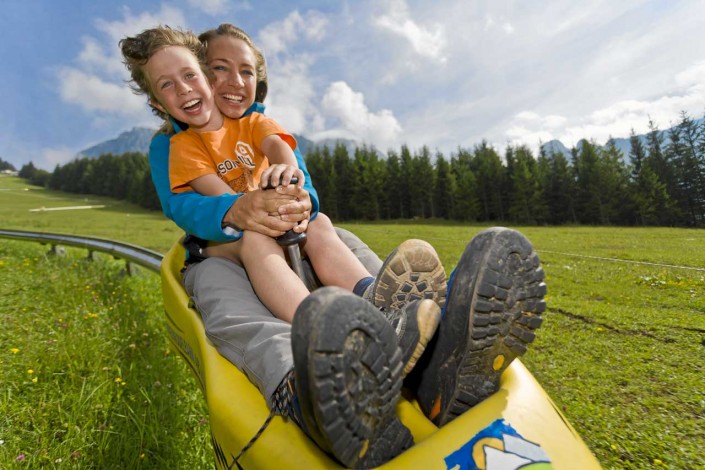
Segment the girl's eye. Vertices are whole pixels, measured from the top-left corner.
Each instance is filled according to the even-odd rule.
[[[250,76],[254,76],[255,75],[254,71],[250,70],[243,70],[242,73],[244,75]]]
[[[223,72],[227,70],[227,69],[225,66],[221,65],[216,65],[210,68],[214,71]]]

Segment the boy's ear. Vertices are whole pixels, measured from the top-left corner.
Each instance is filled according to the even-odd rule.
[[[150,98],[149,100],[149,104],[153,107],[164,113],[168,114],[164,107],[155,99]]]

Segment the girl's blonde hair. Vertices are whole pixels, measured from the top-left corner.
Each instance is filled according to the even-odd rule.
[[[255,57],[255,66],[257,78],[255,101],[263,103],[266,97],[268,89],[266,61],[263,54],[260,49],[256,47],[249,35],[241,29],[229,23],[223,23],[214,29],[208,30],[199,35],[198,38],[207,50],[209,41],[222,36],[229,36],[244,41],[251,49]]]
[[[191,32],[159,25],[158,27],[146,30],[133,37],[127,37],[119,41],[119,45],[124,59],[123,61],[130,73],[131,77],[129,84],[134,93],[147,95],[153,113],[166,121],[168,129],[162,128],[162,130],[171,130],[169,115],[155,107],[152,103],[158,101],[145,72],[145,66],[151,57],[162,48],[170,46],[179,46],[187,48],[196,57],[201,68],[207,78],[211,79],[211,74],[205,65],[205,48],[196,35]]]

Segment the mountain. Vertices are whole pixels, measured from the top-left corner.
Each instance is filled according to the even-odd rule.
[[[109,153],[116,155],[120,155],[127,152],[139,152],[147,155],[150,141],[156,130],[142,127],[137,127],[122,133],[114,139],[95,145],[80,152],[78,156],[95,157]],[[306,155],[307,151],[315,146],[322,147],[326,146],[332,151],[338,143],[342,143],[347,148],[349,155],[353,155],[358,142],[348,139],[325,139],[318,141],[313,141],[301,135],[294,134],[302,155]],[[546,154],[557,153],[563,154],[570,159],[570,149],[558,140],[552,140],[543,144],[542,148]],[[617,148],[623,153],[627,160],[631,149],[629,137],[613,138]],[[668,135],[669,129],[659,131],[664,140],[664,146],[669,143]],[[694,120],[696,124],[701,126],[705,125],[705,117]],[[636,136],[646,145],[646,134]],[[582,147],[582,142],[578,142],[576,148]]]
[[[128,131],[123,132],[117,137],[88,148],[79,152],[79,156],[90,157],[98,157],[104,154],[120,155],[129,152],[139,152],[147,155],[150,141],[157,130],[141,127],[136,127]]]
[[[558,140],[552,140],[543,144],[542,147],[546,154],[557,153],[562,153],[566,158],[570,158],[570,150],[562,143]],[[613,138],[614,144],[623,154],[626,160],[630,160],[631,143],[629,137],[622,137],[618,138]],[[663,145],[668,145],[670,142],[668,135],[671,128],[658,131],[660,136],[663,140]],[[647,134],[641,134],[637,136],[644,146],[647,147]],[[695,124],[699,126],[705,125],[705,118],[694,119]],[[575,146],[580,149],[582,145],[582,140]],[[607,143],[605,143],[604,148]]]
[[[98,157],[104,154],[120,155],[129,152],[139,152],[147,155],[150,142],[157,129],[152,129],[141,127],[136,127],[128,131],[123,132],[116,138],[103,142],[79,152],[79,156],[88,157]],[[334,139],[326,139],[315,142],[301,135],[294,134],[296,141],[303,156],[307,151],[315,146],[327,146],[332,150],[338,141]],[[343,139],[341,141],[352,155],[356,145],[355,141]]]

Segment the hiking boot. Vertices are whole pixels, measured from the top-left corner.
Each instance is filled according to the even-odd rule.
[[[543,271],[539,264],[539,259],[530,242],[521,233],[505,228],[491,228],[480,233],[469,243],[450,278],[448,298],[437,334],[410,380],[416,388],[418,402],[425,414],[438,425],[445,424],[497,391],[501,374],[515,358],[524,354],[528,345],[535,339],[535,331],[542,323],[541,314],[545,309],[546,288]]]
[[[374,282],[362,296],[371,302],[377,307],[384,310],[392,310],[399,309],[405,304],[414,300],[430,299],[435,301],[441,308],[445,303],[447,290],[445,272],[437,254],[433,247],[425,241],[412,239],[403,242],[390,254],[384,262]]]
[[[437,329],[441,316],[441,309],[433,300],[425,299],[420,301],[416,300],[409,303],[396,310],[391,310],[383,312],[389,322],[396,333],[401,351],[401,358],[403,366],[402,377],[406,377],[415,366]]]
[[[445,304],[447,287],[444,269],[434,248],[425,241],[413,239],[402,242],[385,260],[375,280],[362,296],[381,310],[395,330],[402,350],[403,378],[411,371],[436,331],[440,316],[440,309],[430,305],[434,302],[441,307]]]
[[[402,366],[400,349],[393,329],[370,303],[342,289],[334,287],[325,287],[315,291],[302,302],[293,318],[292,337],[296,391],[307,434],[323,449],[349,468],[369,468],[381,465],[413,445],[412,435],[396,416],[395,406],[400,396]]]

